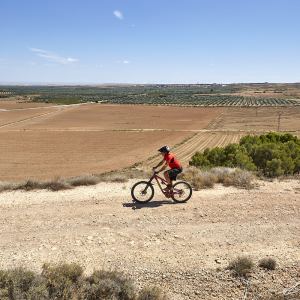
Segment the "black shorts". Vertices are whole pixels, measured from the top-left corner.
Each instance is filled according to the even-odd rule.
[[[171,180],[176,180],[178,173],[179,175],[182,171],[182,168],[178,169],[174,169],[168,170],[168,174]]]

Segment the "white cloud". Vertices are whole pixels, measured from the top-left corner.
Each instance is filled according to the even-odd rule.
[[[113,12],[114,16],[119,19],[122,20],[124,19],[123,14],[121,11],[117,10],[116,10],[114,11]]]
[[[130,64],[130,61],[128,60],[118,60],[116,61],[115,62],[115,63],[120,64]]]
[[[80,61],[78,59],[69,57],[63,57],[55,53],[45,50],[37,48],[30,48],[29,47],[30,51],[34,52],[37,56],[44,58],[49,61],[64,65]]]

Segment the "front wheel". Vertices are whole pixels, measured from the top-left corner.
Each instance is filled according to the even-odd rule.
[[[192,187],[187,182],[181,181],[182,182],[177,182],[173,187],[172,195],[171,196],[174,201],[180,203],[186,202],[187,201],[191,198],[192,194]]]
[[[154,194],[154,189],[151,183],[150,183],[146,181],[141,181],[134,184],[131,190],[131,195],[133,200],[139,203],[146,203],[150,201],[153,198]]]

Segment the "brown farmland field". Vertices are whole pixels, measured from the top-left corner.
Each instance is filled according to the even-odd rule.
[[[59,176],[66,177],[84,174],[97,173],[123,168],[144,160],[156,153],[156,149],[163,144],[168,144],[172,146],[193,135],[192,131],[204,128],[221,113],[222,109],[201,108],[197,109],[189,108],[164,107],[152,106],[108,105],[98,105],[88,104],[84,105],[56,106],[43,108],[4,111],[0,111],[0,150],[1,154],[0,161],[0,180],[5,181],[32,179],[47,179]]]
[[[114,131],[51,131],[47,132],[41,131],[20,131],[0,132],[0,151],[2,154],[0,158],[1,172],[0,180],[23,180],[28,178],[47,179],[57,177],[67,177],[91,173],[95,174],[124,167],[129,166],[150,156],[161,144],[165,144],[169,142],[176,143],[188,136],[189,132],[168,132],[168,133],[157,131],[146,132]]]
[[[34,130],[96,130],[130,130],[134,129],[153,130],[184,130],[186,131],[203,129],[216,117],[223,111],[223,108],[202,108],[155,106],[133,105],[112,105],[89,104],[85,105],[71,105],[61,110],[59,114],[47,117],[45,120],[36,122],[28,122],[23,128]]]
[[[103,172],[127,167],[135,163],[142,162],[144,166],[149,167],[156,163],[160,157],[148,158],[156,154],[156,150],[160,145],[169,144],[174,150],[180,160],[186,165],[193,154],[208,147],[221,146],[234,142],[238,142],[241,137],[249,133],[256,134],[262,132],[277,130],[280,112],[280,130],[299,135],[300,131],[300,107],[260,108],[220,108],[159,106],[137,105],[117,105],[89,104],[62,106],[24,107],[20,109],[15,109],[12,102],[10,110],[7,104],[0,101],[0,181],[7,181],[31,179],[50,179],[58,176],[64,177]]]

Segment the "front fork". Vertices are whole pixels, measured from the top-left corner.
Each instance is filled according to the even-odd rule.
[[[153,175],[148,182],[145,188],[142,193],[145,194],[146,194],[148,187],[148,186],[153,185],[152,182],[153,178],[154,180],[154,175]]]

